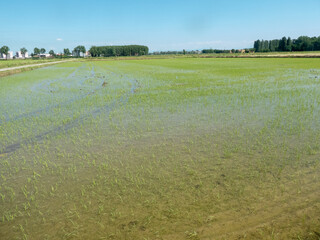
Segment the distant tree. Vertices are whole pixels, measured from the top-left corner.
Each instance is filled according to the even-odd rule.
[[[81,53],[85,54],[86,50],[87,49],[83,46],[80,45],[75,48],[74,49],[75,54],[76,52],[77,57],[80,57],[80,53]]]
[[[80,50],[79,46],[78,46],[74,48],[73,52],[75,52],[76,56],[79,57],[80,55]]]
[[[20,51],[23,56],[24,58],[26,53],[27,53],[27,49],[23,47],[23,48],[20,49]]]
[[[41,48],[40,51],[41,54],[43,54],[47,51],[43,48]]]
[[[288,37],[285,51],[292,51],[292,47],[293,43],[290,37]]]
[[[287,41],[286,37],[284,37],[280,40],[279,45],[279,51],[286,51],[287,47]]]
[[[73,53],[74,51],[77,57],[80,57],[80,48],[78,45],[75,49],[74,47]]]
[[[117,48],[113,47],[112,46],[111,51],[112,56],[116,56],[117,52],[116,54],[116,49]],[[98,52],[99,54],[99,49]]]
[[[310,50],[312,51],[317,50],[317,39],[318,41],[317,37],[314,37],[310,38],[311,43],[311,47]]]
[[[276,39],[274,40],[269,41],[269,50],[272,52],[277,51],[279,46],[279,40]]]
[[[50,50],[49,53],[51,56],[54,56],[55,54],[53,50]]]
[[[258,41],[260,40],[256,40],[255,42],[254,40],[254,44],[253,47],[255,50],[256,52],[258,49]]]
[[[89,51],[92,57],[99,57],[100,56],[99,52],[98,47],[94,46],[92,46]],[[114,54],[115,56],[115,53]]]
[[[262,40],[261,43],[261,47],[260,51],[263,52],[268,52],[269,50],[269,41],[265,40]]]
[[[1,47],[0,51],[1,53],[6,55],[6,59],[8,59],[8,54],[9,50],[10,50],[8,46],[4,46],[2,47]]]
[[[265,52],[269,52],[270,51],[269,48],[269,41],[267,40],[265,40],[264,49]]]
[[[187,50],[183,49],[183,54],[186,55],[186,51]]]
[[[259,50],[260,48],[260,52],[264,52],[264,49],[265,41],[262,39],[260,43]]]
[[[86,52],[86,48],[84,46],[80,46],[80,52],[84,53],[83,54],[84,56]]]
[[[320,49],[320,35],[319,37],[315,39],[314,44],[314,50],[319,51]]]
[[[214,51],[213,49],[214,53],[230,53],[230,50],[223,50],[215,49]]]
[[[262,39],[259,44],[259,52],[263,52],[264,49],[263,48],[264,44],[264,40]]]
[[[296,40],[296,44],[298,48],[298,51],[312,51],[313,49],[311,38],[310,38],[307,36],[301,36]]]
[[[34,47],[34,55],[39,55],[40,53],[40,49],[36,47],[35,49]]]
[[[69,56],[71,54],[69,49],[67,48],[65,49],[64,50],[64,54],[65,56]]]
[[[277,51],[313,51],[320,50],[320,37],[315,37],[301,36],[296,39],[291,39],[289,36],[288,38],[284,37],[281,39],[276,39],[268,41],[262,40],[258,40],[254,41],[254,48],[256,52],[267,51],[272,51],[270,52]]]
[[[149,50],[147,46],[135,45],[125,45],[123,46],[102,46],[98,47],[96,46],[92,46],[89,51],[92,57],[102,57],[121,56],[131,56],[144,55],[148,54]],[[166,54],[175,54],[178,52],[175,51],[171,51],[173,52],[166,52]],[[74,50],[77,54],[78,49],[76,48]],[[180,54],[182,54],[182,51],[178,53]],[[162,51],[161,54],[165,54]]]
[[[269,51],[272,51],[273,45],[272,40],[269,40],[268,44],[269,48]]]
[[[254,42],[254,48],[256,52],[260,52],[261,50],[261,42],[262,41],[258,40]]]

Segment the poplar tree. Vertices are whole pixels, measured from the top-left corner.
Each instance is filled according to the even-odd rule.
[[[292,41],[290,37],[289,36],[287,40],[286,51],[292,51]]]
[[[284,37],[280,40],[279,45],[279,51],[286,51],[287,47],[287,41],[286,37]]]

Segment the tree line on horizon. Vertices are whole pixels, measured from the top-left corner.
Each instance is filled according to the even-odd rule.
[[[252,52],[256,52],[297,51],[320,51],[320,37],[315,37],[301,36],[296,39],[292,39],[289,37],[284,37],[280,39],[266,40],[258,40],[254,41],[254,47],[249,49],[238,50],[204,49],[201,51],[163,51],[151,53],[151,54],[156,55],[162,54],[166,55],[171,54],[195,54],[204,53],[202,54],[211,53],[234,53],[243,52],[247,53]],[[92,57],[101,57],[124,56],[128,56],[149,55],[149,49],[147,46],[139,45],[123,45],[121,46],[92,46],[89,51]],[[59,54],[58,55],[52,50],[49,51],[49,54],[53,57],[70,57],[71,54],[76,57],[80,57],[82,52],[84,56],[86,52],[86,48],[80,45],[75,47],[72,52],[67,47],[63,51],[63,55]],[[37,57],[41,54],[45,54],[47,49],[35,47],[33,53],[29,55],[33,57]],[[2,46],[0,49],[0,54],[5,54],[8,58],[8,53],[11,49],[7,46]],[[27,53],[27,49],[24,47],[20,49],[21,54],[24,55]]]
[[[121,56],[129,56],[146,55],[149,53],[149,49],[147,46],[139,45],[125,45],[121,46],[92,46],[89,51],[92,57],[100,57]],[[75,47],[72,52],[67,47],[63,51],[63,57],[69,57],[71,54],[76,57],[80,57],[82,52],[84,55],[86,52],[86,48],[80,44],[79,46]],[[34,58],[37,58],[41,54],[46,54],[46,48],[41,48],[35,47],[30,55]],[[0,48],[0,52],[7,56],[10,49],[7,45]],[[57,57],[57,54],[53,50],[50,50],[49,53],[52,57]],[[21,48],[20,50],[23,55],[28,51],[26,48]],[[62,54],[58,54],[60,58]]]
[[[248,53],[256,51],[252,48],[248,49],[250,48],[246,48],[244,49],[230,49],[232,50],[224,49],[204,49],[203,48],[202,53],[206,54],[211,53],[218,53],[216,54],[225,53]]]
[[[149,53],[149,49],[147,46],[139,45],[125,45],[121,46],[92,46],[89,51],[92,57],[102,57],[121,56],[135,56],[146,55]]]
[[[154,55],[180,55],[195,54],[199,54],[202,52],[198,50],[189,50],[191,51],[183,49],[182,51],[156,51],[152,53],[149,54]]]
[[[84,46],[80,45],[76,47],[75,47],[73,51],[74,52],[76,57],[80,57],[80,53],[86,54],[86,48]],[[31,54],[32,56],[46,53],[46,50],[43,48],[40,49],[36,47],[34,50],[33,54]],[[70,48],[65,48],[63,51],[63,55],[66,56],[66,57],[71,55],[72,54],[69,49]],[[52,56],[56,56],[57,54],[52,50],[50,50],[49,53]]]
[[[84,46],[78,45],[80,46],[75,47],[73,51],[75,56],[78,57],[80,57],[80,53],[86,54],[86,49]],[[44,48],[40,48],[36,47],[33,49],[33,53],[29,54],[33,57],[41,55],[39,54],[44,54],[46,53],[46,49]],[[10,50],[11,49],[7,46],[2,46],[0,49],[0,54],[5,54],[8,59],[8,54]],[[72,54],[69,49],[70,48],[65,48],[63,51],[63,55],[66,57],[70,56]],[[25,47],[24,47],[20,49],[21,54],[24,56],[28,51]],[[49,53],[51,56],[55,57],[58,55],[52,50],[50,50]]]
[[[137,45],[124,45],[122,46],[98,46],[100,47],[95,46],[91,47],[89,51],[92,57],[100,57],[121,56],[127,56],[146,55],[149,53],[149,49],[147,46]],[[72,52],[67,47],[63,51],[63,57],[68,57],[72,54],[72,55],[76,57],[80,57],[82,52],[84,55],[86,52],[86,48],[80,45],[75,47]],[[34,58],[37,58],[41,54],[46,54],[46,48],[41,48],[35,47],[30,55]],[[0,52],[7,56],[10,49],[7,45],[0,48]],[[49,53],[52,57],[58,57],[56,53],[52,50],[50,50]],[[28,50],[24,47],[20,49],[22,55],[24,55]],[[60,54],[59,57],[62,57]]]
[[[257,40],[254,42],[254,46],[255,52],[264,52],[289,51],[287,52],[296,51],[319,51],[320,49],[320,37],[315,37],[301,36],[296,39],[291,39],[289,36],[288,38],[284,37],[280,39],[268,40]]]

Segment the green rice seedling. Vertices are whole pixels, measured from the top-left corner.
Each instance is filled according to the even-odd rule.
[[[124,61],[96,61],[70,62],[2,78],[0,82],[0,192],[0,214],[1,218],[0,231],[8,233],[3,239],[23,238],[19,224],[23,227],[28,239],[73,238],[100,239],[111,237],[118,239],[232,239],[245,235],[248,239],[277,237],[281,239],[288,239],[296,233],[308,233],[308,228],[320,226],[313,221],[319,214],[318,208],[319,168],[318,156],[320,131],[319,90],[318,78],[310,77],[319,67],[319,59],[214,59],[180,58]],[[261,237],[257,226],[266,226]],[[298,212],[303,212],[307,217],[299,219]],[[103,88],[103,82],[109,82]]]

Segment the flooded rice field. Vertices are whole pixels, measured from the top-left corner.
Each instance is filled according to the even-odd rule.
[[[320,59],[180,59],[68,62],[6,77],[0,79],[0,240],[20,239],[220,239],[320,239]]]

